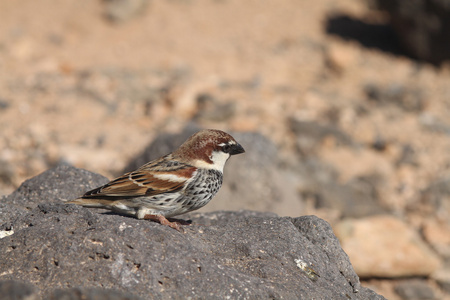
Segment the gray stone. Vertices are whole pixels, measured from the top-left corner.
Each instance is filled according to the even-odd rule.
[[[446,120],[442,120],[428,113],[422,113],[419,117],[418,119],[423,128],[431,132],[435,133],[439,133],[447,135],[450,135],[450,125]]]
[[[448,0],[417,0],[413,1],[391,0],[377,0],[376,2],[380,8],[385,10],[389,13],[391,23],[397,34],[398,38],[407,52],[416,58],[437,64],[450,59],[450,43],[448,36],[450,29],[450,6]]]
[[[314,216],[294,218],[281,218],[271,213],[261,213],[248,211],[230,212],[219,212],[181,216],[184,220],[191,217],[192,225],[185,227],[185,234],[154,222],[141,220],[62,203],[47,203],[48,197],[39,198],[35,192],[49,179],[46,172],[28,182],[28,194],[37,197],[31,202],[38,204],[27,213],[17,215],[11,223],[13,234],[0,239],[0,280],[17,280],[34,283],[43,299],[56,299],[54,295],[66,295],[64,299],[80,299],[82,293],[88,299],[106,299],[109,290],[120,291],[122,299],[169,299],[204,298],[263,299],[385,299],[366,288],[361,287],[346,254],[342,250],[328,223]],[[54,191],[53,200],[66,197],[77,197],[79,186],[71,191]],[[71,177],[52,177],[52,180],[70,189]],[[90,173],[65,166],[71,172],[86,179],[93,177]]]
[[[73,288],[71,289],[63,289],[54,291],[49,297],[49,300],[135,300],[144,299],[128,293],[124,293],[116,290],[107,289],[83,288]]]
[[[384,185],[382,177],[375,175],[370,175],[358,177],[351,180],[344,184],[339,182],[337,173],[331,166],[314,159],[306,158],[302,166],[298,168],[297,173],[299,176],[307,179],[299,188],[299,192],[304,199],[312,199],[316,208],[320,208],[333,209],[339,212],[342,217],[361,217],[384,213],[388,210],[382,206],[378,198],[378,190]]]
[[[397,83],[390,83],[389,85],[385,85],[377,83],[367,83],[364,87],[364,91],[367,97],[367,99],[377,104],[392,107],[393,105],[407,112],[419,112],[423,111],[426,105],[426,99],[424,91],[420,87],[414,86],[409,86]]]
[[[297,139],[297,147],[299,155],[302,159],[302,164],[294,165],[295,173],[296,178],[300,179],[298,189],[303,199],[312,199],[316,208],[322,208],[333,209],[339,212],[342,217],[361,217],[385,212],[385,209],[379,204],[378,197],[378,190],[382,184],[382,180],[379,176],[370,174],[352,179],[345,183],[340,183],[338,172],[330,165],[320,160],[316,156],[317,148],[321,146],[325,138],[329,137],[333,137],[339,145],[352,148],[358,147],[351,137],[339,129],[329,125],[320,124],[313,121],[301,121],[292,119],[290,123],[291,128]]]
[[[30,284],[12,280],[6,280],[4,281],[0,281],[0,294],[2,300],[35,300],[39,299],[36,288]]]
[[[108,182],[106,177],[81,169],[75,168],[65,163],[61,163],[56,167],[46,171],[41,174],[22,183],[20,187],[10,195],[3,198],[0,202],[0,224],[11,220],[11,217],[20,213],[26,213],[37,206],[41,202],[55,203],[54,202],[60,203],[65,200],[73,199],[83,194],[87,191]]]
[[[410,209],[420,210],[425,212],[434,212],[439,211],[442,213],[450,213],[450,177],[446,176],[442,176],[444,177],[438,178],[434,181],[426,188],[422,191],[421,195],[418,199],[418,202],[410,203]]]
[[[305,121],[301,120],[291,119],[290,122],[290,127],[296,137],[297,141],[297,145],[298,149],[302,154],[307,155],[314,152],[316,148],[320,146],[324,139],[328,137],[333,137],[339,145],[354,146],[355,144],[351,137],[343,131],[335,126],[326,124],[322,124],[314,121]]]
[[[378,195],[376,188],[377,185],[365,178],[359,178],[345,184],[340,184],[336,182],[326,182],[316,186],[314,192],[315,204],[317,208],[333,208],[340,212],[344,218],[348,217],[352,218],[356,218],[379,214],[386,212],[386,210],[379,204]]]
[[[118,23],[124,22],[129,20],[139,15],[141,15],[145,12],[148,5],[149,0],[105,0],[105,15],[107,19],[113,22]]]
[[[194,118],[196,120],[207,120],[217,122],[224,122],[234,116],[236,112],[236,103],[232,102],[225,102],[223,103],[219,102],[217,98],[210,94],[200,94],[197,98],[197,102],[198,110]]]
[[[400,283],[395,286],[395,291],[402,299],[409,300],[431,300],[436,299],[432,288],[426,281],[418,279],[411,279],[413,280],[408,280]]]

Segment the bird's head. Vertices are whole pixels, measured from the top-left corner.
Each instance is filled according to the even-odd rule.
[[[224,165],[230,156],[245,152],[244,148],[229,134],[219,130],[206,129],[208,130],[202,130],[194,134],[175,151],[172,154],[176,157],[198,168],[209,169],[214,169],[223,172]]]

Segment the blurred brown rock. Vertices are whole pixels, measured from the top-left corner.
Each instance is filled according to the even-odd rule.
[[[450,293],[450,270],[449,268],[446,268],[439,270],[433,274],[432,278],[433,278],[444,292],[449,293]]]
[[[422,229],[422,233],[427,242],[428,242],[439,255],[445,258],[450,260],[450,225],[448,220],[440,220],[433,219],[431,220],[427,220],[424,225]]]
[[[407,224],[392,216],[384,215],[380,215],[357,220],[353,219],[344,220],[334,227],[335,232],[342,244],[343,248],[349,256],[358,275],[365,278],[372,277],[384,277],[391,278],[409,276],[428,276],[440,267],[441,261],[419,236],[417,232],[410,228]]]
[[[325,56],[325,62],[326,66],[338,74],[343,72],[350,67],[355,64],[355,63],[358,58],[358,52],[356,48],[351,45],[345,44],[335,44],[337,45],[332,45],[326,49]]]
[[[445,49],[440,53],[448,56],[448,0],[384,1],[400,29],[403,34],[396,39],[388,25],[390,15],[368,6],[368,1],[283,1],[282,5],[271,1],[186,1],[116,0],[82,1],[25,0],[0,2],[0,195],[8,195],[24,183],[18,191],[0,201],[0,221],[10,221],[14,213],[26,213],[35,206],[29,199],[44,198],[51,202],[60,200],[55,195],[56,191],[67,193],[68,186],[57,185],[53,177],[82,176],[82,172],[62,167],[45,175],[48,180],[38,189],[30,192],[28,179],[64,161],[112,179],[157,136],[164,132],[177,133],[194,120],[200,127],[242,132],[247,153],[230,161],[226,168],[223,188],[206,209],[250,209],[270,211],[283,215],[298,216],[303,214],[320,215],[335,224],[343,218],[365,218],[369,215],[394,213],[405,220],[405,226],[421,232],[423,240],[447,263],[439,271],[448,271],[448,231],[441,221],[450,219],[449,167],[450,163],[450,61],[437,66],[408,57],[396,44],[400,39],[409,41],[418,50]],[[67,181],[78,195],[108,179],[94,177],[88,181]],[[439,289],[449,291],[449,280],[434,273],[427,279],[439,300]],[[159,146],[163,154],[168,153],[184,141],[169,134]],[[387,298],[400,300],[393,287],[400,279],[381,279],[391,283]]]

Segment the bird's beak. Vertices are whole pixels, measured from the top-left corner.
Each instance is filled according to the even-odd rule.
[[[234,145],[233,145],[230,150],[229,153],[230,155],[234,155],[238,154],[243,153],[245,152],[244,148],[239,144],[238,143]]]

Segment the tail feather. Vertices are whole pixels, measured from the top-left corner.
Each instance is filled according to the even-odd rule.
[[[102,199],[96,199],[80,198],[76,198],[78,199],[68,201],[64,203],[71,204],[75,204],[80,205],[85,207],[100,208],[111,207],[111,203],[114,201]]]

